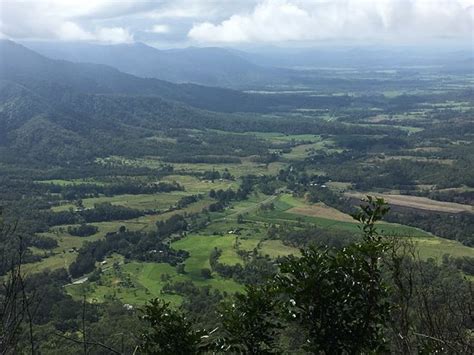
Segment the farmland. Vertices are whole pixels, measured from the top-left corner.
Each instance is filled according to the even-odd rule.
[[[266,194],[257,190],[242,201],[230,201],[222,211],[211,212],[207,210],[215,199],[208,197],[211,191],[238,189],[242,178],[247,175],[275,177],[293,164],[324,153],[328,156],[336,156],[344,151],[344,146],[338,146],[337,140],[306,134],[287,135],[276,132],[248,132],[269,145],[290,145],[290,149],[282,154],[278,161],[266,163],[257,162],[250,157],[239,158],[240,163],[173,163],[173,173],[158,178],[159,182],[179,184],[183,190],[148,194],[121,194],[110,196],[100,195],[81,199],[82,208],[89,209],[104,203],[145,212],[145,215],[136,218],[90,223],[97,228],[96,234],[86,237],[73,237],[68,232],[69,225],[54,227],[40,235],[55,239],[59,246],[47,252],[36,249],[35,253],[42,256],[43,260],[26,266],[29,272],[67,267],[73,263],[79,250],[85,243],[100,240],[108,233],[114,233],[122,226],[130,231],[153,232],[157,222],[166,220],[174,215],[204,214],[209,222],[171,243],[172,248],[188,252],[189,256],[183,263],[184,269],[179,272],[170,264],[132,261],[125,260],[121,255],[106,260],[108,266],[96,265],[102,272],[98,280],[67,286],[68,293],[79,299],[85,293],[90,301],[103,302],[108,299],[116,299],[129,304],[142,304],[151,297],[163,297],[174,304],[181,303],[181,296],[164,292],[164,285],[179,282],[190,281],[199,286],[206,286],[229,293],[242,291],[242,284],[213,272],[204,278],[202,269],[211,269],[209,262],[212,250],[223,250],[218,262],[227,265],[245,264],[242,253],[256,252],[273,260],[282,256],[299,254],[298,248],[268,236],[266,231],[270,225],[284,225],[299,229],[313,226],[330,231],[359,234],[358,225],[349,214],[323,202],[310,202],[305,194],[285,191],[284,183],[274,182],[274,193]],[[393,206],[447,213],[472,212],[472,206],[453,202],[437,201],[421,196],[411,196],[389,193],[356,191],[350,182],[330,181],[325,177],[328,190],[356,201],[369,194],[383,197]],[[413,240],[422,257],[439,259],[447,252],[455,257],[474,256],[473,249],[458,242],[437,237],[426,231],[396,223],[381,223],[378,228],[385,234]],[[150,156],[136,159],[114,156],[98,161],[98,165],[136,168],[159,169],[167,164],[159,157]],[[73,188],[77,186],[91,184],[106,186],[112,182],[99,178],[44,180],[39,183]],[[54,212],[70,211],[77,208],[77,201],[64,200],[50,208]],[[176,207],[180,200],[188,196],[203,196],[199,200],[183,207]],[[227,173],[232,179],[202,177],[210,172]],[[329,172],[323,168],[310,167],[308,171],[324,176]],[[393,117],[398,123],[392,128],[399,129],[405,120],[409,123],[412,118]],[[422,130],[407,128],[410,133],[414,134]],[[378,119],[384,121],[387,117],[377,115]]]
[[[128,155],[125,151],[95,157],[84,172],[66,170],[48,174],[39,169],[32,183],[47,202],[41,205],[41,216],[60,221],[35,227],[37,239],[51,241],[52,247],[44,248],[33,246],[30,250],[35,259],[23,267],[30,275],[48,270],[71,269],[85,249],[125,233],[135,233],[142,238],[159,235],[159,228],[174,218],[183,218],[187,227],[170,231],[152,251],[167,247],[186,256],[169,262],[143,254],[120,254],[113,248],[65,288],[76,300],[85,295],[89,301],[99,303],[114,300],[133,305],[142,304],[154,297],[160,297],[176,305],[181,304],[184,296],[170,290],[174,284],[186,282],[227,293],[242,292],[245,268],[260,257],[274,267],[283,256],[296,255],[309,243],[319,245],[336,240],[338,244],[357,239],[361,234],[359,225],[350,215],[366,195],[382,196],[393,208],[387,219],[376,225],[383,235],[412,241],[423,259],[441,260],[446,253],[456,258],[474,257],[470,236],[470,216],[473,212],[471,171],[472,141],[446,126],[465,127],[474,103],[464,97],[453,101],[450,91],[466,89],[465,79],[457,78],[458,88],[430,88],[411,90],[386,90],[384,98],[377,97],[377,104],[367,110],[361,94],[336,91],[329,95],[310,89],[304,92],[290,91],[295,95],[342,100],[353,99],[353,104],[339,109],[292,107],[283,112],[238,114],[227,121],[205,129],[197,124],[173,129],[163,129],[148,122],[144,140],[135,141],[138,151]],[[290,238],[292,234],[305,233],[313,229],[314,233],[308,243]],[[368,79],[367,74],[336,71],[332,75]],[[444,228],[445,218],[452,215],[462,220],[453,227]],[[78,228],[90,228],[91,234],[79,236],[70,234]],[[226,267],[233,271],[228,275],[221,271]],[[277,95],[279,89],[275,87],[270,92]],[[423,71],[426,81],[430,74]],[[365,95],[373,94],[367,89]]]

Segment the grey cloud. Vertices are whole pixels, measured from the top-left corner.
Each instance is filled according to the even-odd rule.
[[[338,39],[417,41],[423,38],[472,38],[474,11],[474,0],[234,0],[119,0],[32,0],[28,1],[6,0],[1,3],[0,24],[0,34],[13,39],[41,39],[76,40],[114,43],[144,41],[148,43],[189,44],[230,43],[254,43],[297,42],[304,43]]]

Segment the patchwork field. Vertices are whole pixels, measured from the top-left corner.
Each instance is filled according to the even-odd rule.
[[[266,196],[261,194],[246,201],[238,202],[224,212],[212,214],[212,223],[199,233],[189,233],[184,238],[172,243],[173,248],[189,251],[190,257],[184,261],[184,274],[178,273],[176,268],[166,264],[115,261],[115,267],[111,266],[114,260],[108,261],[108,266],[104,268],[100,281],[71,285],[66,288],[75,297],[80,297],[84,292],[91,301],[99,302],[114,298],[126,303],[138,305],[153,297],[160,297],[174,304],[180,304],[181,296],[161,292],[166,283],[189,280],[200,286],[209,286],[229,293],[241,291],[243,286],[230,279],[224,279],[214,272],[211,279],[203,277],[202,269],[210,269],[209,256],[215,248],[222,250],[222,254],[218,261],[224,264],[233,265],[244,262],[236,251],[241,250],[250,251],[257,250],[262,254],[274,258],[291,254],[295,255],[299,253],[298,249],[285,245],[279,240],[266,239],[266,229],[269,223],[313,224],[322,228],[351,231],[355,234],[360,233],[357,223],[349,216],[335,209],[322,204],[309,204],[303,199],[294,197],[289,194],[281,194],[277,196]],[[453,256],[474,256],[474,249],[464,246],[458,242],[435,237],[415,228],[389,223],[379,223],[379,229],[385,233],[402,237],[410,237],[418,248],[421,258],[432,258],[440,260],[443,255],[447,253]],[[65,252],[45,259],[44,265],[35,267],[60,267],[69,263],[74,259],[74,254]],[[62,247],[79,247],[83,241],[98,239],[100,234],[80,240],[76,237],[61,235]],[[121,221],[129,228],[147,228],[156,217],[147,216],[148,220],[139,219],[132,221]],[[102,233],[108,230],[114,230],[121,222],[115,223],[96,223]],[[274,204],[274,211],[261,211],[260,206],[270,202]],[[237,223],[237,218],[241,214],[244,218],[244,223]]]
[[[389,203],[393,205],[426,210],[450,213],[454,213],[467,212],[474,213],[474,206],[466,205],[457,203],[438,201],[423,197],[402,195],[369,193],[364,193],[346,192],[345,195],[349,197],[362,198],[369,194],[382,197]]]
[[[256,190],[244,200],[231,202],[221,211],[207,213],[208,223],[198,231],[192,231],[171,244],[173,248],[188,251],[190,256],[184,262],[184,272],[168,264],[131,261],[126,262],[122,256],[115,255],[108,260],[106,265],[97,265],[103,270],[98,280],[87,281],[88,276],[67,287],[68,293],[79,299],[85,293],[88,300],[96,303],[115,298],[124,303],[139,305],[154,297],[160,297],[176,305],[182,301],[182,296],[162,292],[165,285],[180,281],[191,281],[198,286],[208,286],[227,293],[240,292],[244,287],[231,279],[226,279],[213,272],[210,278],[203,275],[203,269],[210,269],[209,257],[215,248],[222,250],[219,262],[225,265],[245,264],[240,252],[255,252],[273,259],[288,255],[298,255],[300,251],[296,248],[283,244],[281,240],[268,238],[267,232],[270,225],[290,226],[297,229],[312,225],[326,230],[350,232],[357,236],[361,233],[358,223],[350,216],[321,202],[312,204],[301,197],[296,197],[283,188],[278,188],[274,194],[266,195]],[[95,235],[82,238],[70,236],[67,230],[68,226],[54,227],[42,235],[55,239],[59,246],[47,252],[34,248],[34,253],[45,257],[42,261],[27,265],[26,270],[30,272],[67,267],[76,259],[77,251],[86,242],[98,240],[124,226],[129,230],[151,232],[155,230],[157,221],[164,221],[176,214],[187,215],[201,212],[216,201],[208,196],[211,190],[237,190],[241,182],[240,177],[250,174],[257,176],[276,176],[292,162],[302,162],[316,152],[341,153],[343,149],[338,148],[332,139],[310,134],[295,135],[269,132],[252,132],[244,134],[251,134],[272,144],[292,144],[290,151],[282,154],[280,161],[268,163],[256,163],[253,157],[239,157],[239,164],[173,163],[173,174],[162,177],[160,181],[179,184],[184,190],[167,193],[103,196],[81,199],[86,210],[104,202],[148,212],[145,216],[133,219],[91,223],[99,229]],[[413,240],[422,258],[434,258],[439,260],[447,253],[455,257],[474,256],[474,250],[455,241],[438,238],[423,230],[399,224],[382,222],[378,224],[379,231],[385,234]],[[431,200],[427,198],[384,193],[379,195],[392,205],[448,213],[473,212],[473,206]],[[159,157],[149,156],[135,159],[113,156],[99,161],[100,165],[158,169],[166,163]],[[347,182],[328,181],[327,186],[333,191],[355,199],[365,198],[366,194],[350,191],[352,184]],[[108,184],[108,180],[90,179],[44,180],[40,183],[67,186],[82,184]],[[400,121],[396,127],[414,134],[422,130],[409,125],[409,121],[418,119],[425,114],[413,114],[390,117]],[[205,198],[182,209],[176,209],[176,204],[183,196],[201,195]],[[235,180],[218,179],[210,180],[199,177],[208,171],[229,172]],[[64,201],[58,206],[51,207],[53,212],[68,211],[77,207],[74,201]],[[381,114],[372,118],[370,124],[359,124],[365,127],[391,127],[377,122],[390,118]],[[327,172],[315,166],[307,169],[307,173],[324,176]],[[163,137],[153,137],[152,140],[175,144],[174,140]],[[425,149],[419,152],[437,152],[437,148],[433,146],[433,150]],[[307,111],[299,113],[309,117],[313,112]],[[430,161],[421,156],[418,161]],[[370,164],[379,164],[376,158]]]

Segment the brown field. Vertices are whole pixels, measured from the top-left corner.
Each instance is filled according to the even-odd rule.
[[[314,217],[318,217],[328,219],[339,221],[348,222],[355,222],[352,217],[338,210],[328,206],[322,203],[317,203],[317,204],[301,207],[293,207],[286,212],[297,214]]]
[[[454,213],[467,212],[474,213],[474,208],[473,206],[456,203],[432,200],[428,198],[424,197],[389,194],[360,193],[355,192],[348,193],[345,193],[346,196],[360,199],[365,197],[367,195],[373,195],[384,198],[388,203],[393,205],[412,208],[449,213]]]
[[[456,160],[450,159],[438,159],[423,157],[417,156],[403,155],[399,156],[393,155],[395,156],[385,156],[385,160],[407,160],[420,162],[435,163],[443,164],[448,165],[452,165],[455,161]],[[374,159],[372,160],[379,161],[380,161],[380,159]]]

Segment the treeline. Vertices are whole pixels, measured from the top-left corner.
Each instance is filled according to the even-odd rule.
[[[212,181],[220,179],[233,180],[235,180],[235,176],[231,175],[227,168],[226,167],[222,173],[216,170],[209,171],[205,171],[202,173],[196,175],[200,176],[202,179],[206,180],[210,180]]]
[[[85,183],[69,185],[44,184],[47,192],[52,193],[60,193],[65,200],[73,200],[81,198],[96,197],[100,195],[111,196],[126,194],[130,194],[134,195],[141,194],[151,194],[176,191],[182,191],[185,189],[176,182],[166,182],[150,183],[144,184],[139,181],[128,181],[123,183],[101,184],[97,184]]]
[[[405,149],[410,146],[405,134],[396,131],[391,135],[382,137],[362,135],[339,135],[333,138],[338,146],[354,151],[365,152],[387,152],[401,149]]]
[[[164,161],[172,163],[182,163],[205,164],[239,164],[242,162],[239,158],[231,156],[204,156],[194,155],[192,156],[185,154],[182,155],[174,154],[163,158]]]
[[[274,225],[269,227],[267,234],[269,238],[281,240],[284,244],[294,247],[301,248],[306,248],[310,246],[315,246],[319,247],[340,249],[357,241],[359,237],[353,233],[340,230],[335,231],[312,226],[308,226],[296,229],[283,226],[278,227]]]
[[[143,211],[138,210],[118,205],[114,205],[110,203],[99,203],[94,205],[94,208],[88,209],[79,209],[75,211],[69,211],[53,212],[49,211],[45,212],[41,212],[40,216],[46,222],[48,226],[54,226],[58,225],[88,223],[130,219],[137,218],[144,215]]]

